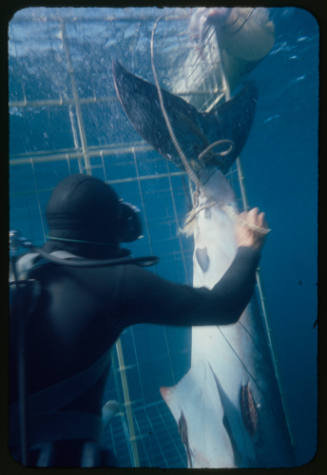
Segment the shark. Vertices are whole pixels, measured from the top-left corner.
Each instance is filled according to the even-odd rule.
[[[173,387],[161,387],[160,392],[175,420],[186,454],[188,468],[279,467],[293,465],[293,446],[274,365],[271,344],[255,295],[236,323],[229,325],[192,327],[191,365],[186,374]],[[193,286],[212,288],[229,267],[237,251],[235,235],[235,221],[239,212],[235,195],[226,175],[243,148],[249,135],[254,118],[258,91],[253,83],[247,83],[234,97],[223,103],[219,103],[207,113],[199,111],[181,98],[165,90],[160,90],[166,112],[177,139],[196,178],[196,192],[193,202],[193,208],[186,219],[185,232],[193,237],[194,244],[193,261]],[[185,169],[185,163],[181,158],[167,128],[156,86],[128,71],[116,60],[113,64],[113,78],[118,99],[135,130],[164,157],[179,167]]]

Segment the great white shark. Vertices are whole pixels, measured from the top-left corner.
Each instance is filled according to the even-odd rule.
[[[160,392],[174,417],[186,452],[189,468],[257,467],[277,467],[293,465],[292,445],[272,358],[272,351],[265,326],[254,298],[235,325],[192,327],[191,367],[184,377],[173,387],[161,387]],[[198,187],[193,209],[187,219],[186,231],[194,237],[193,269],[193,286],[211,288],[223,275],[230,265],[236,253],[235,222],[238,212],[235,195],[226,177],[226,173],[242,149],[249,134],[254,115],[257,98],[256,89],[253,84],[248,84],[234,98],[213,108],[210,113],[202,113],[180,98],[166,91],[161,91],[166,110],[175,134],[197,177]],[[180,167],[184,166],[169,134],[163,117],[156,87],[143,79],[128,72],[117,62],[113,62],[114,82],[118,98],[134,128],[147,141],[162,155]]]

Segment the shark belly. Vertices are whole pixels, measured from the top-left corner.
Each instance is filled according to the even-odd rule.
[[[187,438],[182,439],[187,449],[189,467],[225,468],[240,467],[271,467],[291,464],[289,440],[264,327],[254,304],[250,303],[236,324],[231,325],[192,327],[191,368],[177,385],[171,388],[162,388],[161,393],[177,423],[183,415],[187,429]],[[194,242],[193,271],[193,286],[212,288],[229,267],[236,253],[235,227],[236,203],[232,191],[222,173],[217,170],[203,187],[200,199],[203,205],[208,198],[215,200],[215,204],[209,208],[202,209],[196,216],[193,230]],[[203,250],[200,255],[197,249]]]

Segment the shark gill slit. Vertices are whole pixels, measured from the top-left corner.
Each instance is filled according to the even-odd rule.
[[[259,417],[254,397],[248,382],[246,385],[242,385],[240,389],[240,403],[242,418],[245,426],[251,437],[255,436],[258,430]]]

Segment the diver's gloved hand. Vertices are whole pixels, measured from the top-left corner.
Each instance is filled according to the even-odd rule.
[[[260,251],[264,243],[266,235],[270,232],[265,219],[265,215],[263,212],[259,212],[259,208],[254,208],[249,211],[245,211],[239,214],[237,218],[236,227],[236,239],[238,247],[243,246],[252,247]]]

